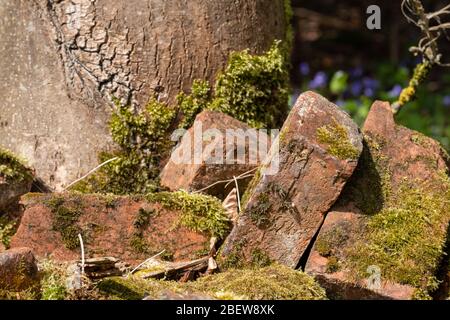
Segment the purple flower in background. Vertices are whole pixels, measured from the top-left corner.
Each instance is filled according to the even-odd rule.
[[[340,107],[343,107],[345,105],[345,101],[340,99],[336,101],[335,104]]]
[[[373,97],[375,94],[375,90],[371,88],[365,88],[364,91],[364,95],[367,97]]]
[[[362,76],[363,74],[363,69],[360,67],[355,67],[357,68],[353,68],[350,72],[350,76],[353,78],[358,78]]]
[[[321,72],[317,72],[313,79],[309,84],[309,88],[312,89],[316,89],[325,87],[328,81],[328,78],[325,72],[319,71]]]
[[[359,96],[361,93],[363,89],[363,86],[361,82],[359,81],[355,81],[357,82],[353,82],[350,87],[350,93],[354,96]]]
[[[310,71],[310,67],[308,63],[304,62],[301,62],[299,66],[299,70],[301,75],[305,76],[309,75]]]
[[[397,97],[401,94],[402,90],[402,86],[398,84],[397,84],[388,92],[390,93],[388,93],[391,98],[393,98]]]
[[[374,92],[379,86],[379,82],[376,80],[372,78],[366,77],[364,77],[362,81],[363,81],[363,84],[366,89],[368,88],[373,90]]]
[[[442,101],[444,106],[446,107],[450,107],[450,95],[445,95],[447,96],[444,96]]]

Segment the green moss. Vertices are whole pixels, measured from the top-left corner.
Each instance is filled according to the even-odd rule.
[[[148,297],[156,299],[165,291],[169,291],[182,293],[181,284],[169,281],[151,280],[144,280],[137,276],[131,276],[127,277],[114,277],[101,280],[97,285],[99,291],[105,295],[110,299],[129,300],[141,300],[145,297]]]
[[[207,109],[211,101],[211,89],[209,84],[207,81],[195,80],[193,83],[190,95],[186,95],[185,93],[180,93],[177,97],[178,107],[183,115],[183,119],[179,126],[182,128],[187,129],[192,126],[194,121],[197,114],[206,109]]]
[[[0,243],[2,243],[7,250],[10,246],[10,242],[12,237],[15,233],[17,229],[18,225],[18,221],[16,219],[12,219],[6,215],[0,217]]]
[[[311,277],[299,271],[293,270],[284,266],[275,264],[261,269],[232,269],[225,272],[201,278],[195,282],[187,284],[188,288],[211,295],[216,298],[252,299],[257,300],[319,300],[326,299],[325,292]]]
[[[245,208],[254,190],[260,181],[261,179],[261,169],[259,169],[255,172],[254,176],[248,185],[242,198],[241,202],[242,208]]]
[[[252,252],[251,262],[252,266],[260,268],[265,267],[266,267],[272,264],[272,261],[266,253],[259,249],[254,249]]]
[[[417,132],[411,136],[411,141],[420,146],[422,146],[426,148],[430,146],[430,138],[429,138],[423,134],[418,132]]]
[[[144,231],[148,228],[150,221],[151,217],[156,214],[156,210],[145,210],[144,208],[140,208],[133,224],[135,230],[132,237],[130,244],[135,251],[139,253],[149,253],[150,251],[149,245],[144,237]]]
[[[315,247],[316,251],[323,257],[329,257],[335,254],[334,248],[338,248],[348,240],[348,236],[347,231],[343,228],[338,226],[338,227],[332,229],[320,235],[320,236],[316,242]]]
[[[359,156],[359,151],[354,147],[349,138],[348,130],[334,119],[334,123],[331,125],[327,125],[317,129],[317,138],[320,143],[327,145],[327,152],[336,157],[343,160],[349,159],[353,160],[357,160]]]
[[[52,227],[54,231],[56,231],[60,233],[64,244],[67,249],[73,250],[79,247],[78,233],[83,235],[83,232],[77,224],[79,217],[83,214],[82,201],[75,195],[58,195],[52,197],[44,202],[44,203],[51,211],[53,215]]]
[[[21,160],[11,152],[7,150],[0,147],[0,177],[4,177],[7,182],[21,182],[21,181],[33,179],[33,175],[30,169],[25,166],[23,161]]]
[[[327,261],[326,270],[327,273],[334,273],[340,270],[340,266],[338,258],[334,256],[330,256]]]
[[[229,252],[225,257],[220,251],[218,257],[218,263],[221,269],[238,269],[243,268],[246,264],[247,263],[243,255],[242,249],[245,247],[246,243],[245,239],[241,239],[235,243],[233,247],[231,252]]]
[[[151,202],[157,202],[169,209],[180,210],[182,213],[178,221],[179,225],[183,226],[191,230],[224,239],[228,232],[230,227],[230,223],[227,215],[219,199],[208,195],[198,194],[193,194],[183,191],[179,191],[175,192],[166,192],[152,193],[147,195],[147,200]]]
[[[119,277],[104,279],[98,285],[99,290],[111,298],[130,300],[140,300],[146,296],[153,298],[159,298],[164,291],[169,291],[177,293],[197,293],[210,296],[219,299],[255,299],[260,300],[281,299],[304,300],[317,300],[326,299],[325,292],[311,277],[301,272],[279,265],[274,265],[260,269],[231,270],[201,278],[193,282],[184,283],[156,280],[144,280],[135,276],[119,278]]]
[[[261,128],[280,127],[288,111],[288,90],[289,86],[288,69],[288,45],[276,41],[272,47],[263,55],[251,55],[248,50],[232,53],[224,71],[217,76],[213,92],[207,82],[198,80],[194,82],[189,96],[182,92],[178,97],[178,106],[185,118],[180,125],[183,129],[191,126],[197,114],[204,110],[208,109],[223,112],[254,127]]]
[[[130,107],[117,104],[115,113],[113,114],[109,125],[113,140],[118,144],[120,150],[114,153],[101,153],[98,160],[102,163],[108,160],[117,157],[115,161],[110,162],[88,178],[77,184],[71,189],[86,193],[102,193],[123,194],[144,193],[157,191],[159,187],[159,166],[161,158],[170,150],[169,131],[177,113],[171,108],[164,104],[152,99],[141,112],[134,112]]]
[[[41,283],[41,300],[63,300],[68,299],[69,293],[66,287],[66,282],[68,277],[66,265],[61,265],[49,260],[45,260],[41,262],[39,268],[42,276]]]
[[[450,217],[450,182],[447,178],[445,183],[440,185],[430,185],[424,186],[418,181],[404,181],[398,190],[390,196],[389,200],[380,212],[370,217],[363,239],[357,242],[349,252],[349,265],[351,269],[356,271],[360,277],[364,277],[367,269],[370,265],[376,265],[380,267],[385,278],[409,285],[427,292],[432,292],[437,288],[438,282],[435,275],[442,256],[446,237],[446,230]]]
[[[248,209],[247,213],[256,226],[260,227],[264,227],[268,224],[270,220],[268,214],[270,210],[271,206],[270,198],[268,194],[266,193],[262,193],[258,195],[255,205]]]
[[[287,64],[286,55],[283,50],[281,43],[277,41],[264,55],[251,55],[247,50],[240,52],[231,53],[226,69],[222,73],[218,75],[215,86],[215,98],[210,107],[211,109],[220,111],[230,115],[237,119],[247,123],[252,127],[261,128],[273,128],[280,127],[288,111],[289,87],[289,79],[287,69]]]

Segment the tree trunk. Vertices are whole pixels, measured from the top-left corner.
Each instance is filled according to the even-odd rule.
[[[213,80],[217,72],[223,68],[231,51],[249,49],[256,54],[267,50],[275,39],[284,39],[286,28],[284,0],[74,0],[0,0],[0,67],[2,71],[0,75],[0,145],[9,148],[26,158],[37,170],[38,175],[51,186],[58,188],[74,180],[96,165],[98,152],[112,145],[107,128],[111,98],[115,97],[138,108],[144,105],[150,97],[157,95],[161,101],[173,103],[179,91],[189,89],[194,79]]]

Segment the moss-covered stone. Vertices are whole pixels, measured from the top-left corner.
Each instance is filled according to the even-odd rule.
[[[149,245],[144,237],[144,232],[149,225],[151,217],[156,214],[156,210],[145,210],[144,208],[140,208],[135,220],[133,224],[135,230],[132,236],[130,245],[136,252],[141,253],[149,253],[150,251]]]
[[[11,152],[7,150],[0,147],[0,177],[5,178],[7,182],[21,182],[26,180],[33,179],[32,171],[28,168],[27,168],[24,161],[20,159]]]
[[[400,183],[396,182],[395,190],[391,187],[392,175],[389,160],[383,154],[383,141],[372,135],[365,135],[365,148],[356,172],[348,184],[341,198],[354,203],[366,217],[367,221],[361,235],[345,253],[345,267],[350,270],[355,278],[367,278],[367,268],[372,265],[380,267],[383,273],[383,278],[402,284],[409,285],[417,289],[418,295],[423,297],[437,289],[438,281],[436,274],[441,258],[445,255],[443,251],[446,237],[446,230],[450,217],[450,180],[445,172],[439,173],[439,178],[431,176],[427,181],[409,179],[405,177]],[[412,135],[412,142],[427,147],[430,139],[419,135]],[[322,245],[320,238],[318,243],[320,250],[330,255],[335,253],[329,251],[326,245]],[[424,163],[429,163],[421,158],[409,160]],[[429,166],[430,172],[436,172],[436,165]],[[331,248],[340,247],[330,244]]]
[[[258,195],[258,196],[256,205],[252,207],[252,208],[248,210],[248,214],[249,216],[255,224],[256,226],[261,227],[262,227],[268,224],[270,220],[268,214],[270,210],[271,206],[269,195],[265,193],[262,193]]]
[[[226,212],[221,203],[217,198],[211,196],[200,194],[193,194],[183,191],[178,191],[176,192],[161,192],[148,194],[146,198],[150,202],[156,202],[169,209],[180,210],[182,213],[178,223],[182,226],[194,231],[211,235],[223,239],[230,229],[230,222]]]
[[[52,228],[61,234],[62,240],[67,249],[73,250],[79,247],[78,234],[83,234],[83,232],[77,224],[79,218],[83,213],[82,201],[75,195],[73,194],[69,196],[57,195],[59,196],[54,196],[44,202],[45,205],[51,210],[53,217]]]
[[[227,297],[234,299],[276,300],[321,300],[326,299],[325,292],[311,277],[303,273],[278,264],[259,269],[232,269],[222,273],[202,278],[190,284],[189,287],[211,295],[217,298]]]
[[[10,216],[6,215],[0,217],[0,243],[7,249],[9,248],[11,239],[17,229],[19,223],[18,223],[17,219],[9,217]]]
[[[327,152],[336,157],[343,160],[350,159],[354,160],[358,159],[359,155],[359,151],[355,148],[349,139],[349,134],[346,128],[339,124],[334,118],[334,122],[332,125],[328,125],[321,127],[317,129],[317,138],[320,143],[327,145]]]
[[[366,276],[367,267],[371,265],[378,265],[383,271],[383,277],[403,284],[407,284],[430,293],[438,288],[438,281],[435,276],[441,258],[445,253],[443,252],[446,236],[446,228],[439,227],[448,225],[450,210],[450,182],[448,178],[439,186],[424,186],[418,181],[404,181],[401,187],[396,192],[392,193],[388,201],[381,211],[370,217],[363,239],[357,242],[349,252],[349,265],[351,269],[356,271],[362,277]]]
[[[193,282],[184,283],[156,280],[144,280],[135,276],[119,278],[111,278],[101,281],[98,286],[101,291],[113,298],[132,300],[142,299],[146,296],[150,298],[159,298],[160,294],[167,290],[182,294],[194,292],[204,294],[219,299],[247,299],[268,300],[272,299],[299,300],[321,300],[326,299],[325,292],[312,278],[305,274],[280,265],[272,265],[261,269],[236,269],[201,278]]]

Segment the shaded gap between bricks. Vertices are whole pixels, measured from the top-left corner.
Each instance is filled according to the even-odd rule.
[[[296,267],[297,270],[305,271],[306,265],[309,258],[312,250],[321,231],[324,224],[329,211],[324,215],[324,216],[320,225],[318,229],[314,235],[311,239],[306,249],[300,258],[298,263]]]

